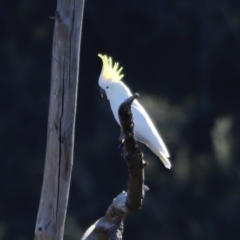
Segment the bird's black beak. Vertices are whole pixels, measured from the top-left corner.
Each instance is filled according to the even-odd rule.
[[[104,89],[100,88],[100,93],[101,97],[107,96],[106,95],[106,93]]]

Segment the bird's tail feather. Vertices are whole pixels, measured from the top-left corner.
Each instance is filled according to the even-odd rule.
[[[166,168],[170,169],[171,168],[171,164],[169,160],[165,155],[164,157],[164,153],[163,155],[160,151],[159,153],[159,157],[163,163]]]

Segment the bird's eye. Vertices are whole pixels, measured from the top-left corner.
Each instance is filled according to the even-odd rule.
[[[108,89],[109,87],[110,86],[105,87]]]

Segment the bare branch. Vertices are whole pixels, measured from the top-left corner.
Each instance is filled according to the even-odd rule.
[[[129,179],[127,193],[124,191],[120,194],[114,199],[112,204],[108,207],[107,211],[104,217],[100,219],[91,226],[85,233],[81,240],[121,240],[123,232],[123,221],[126,215],[137,211],[142,206],[142,202],[144,197],[145,189],[147,189],[144,185],[144,167],[146,166],[146,162],[143,161],[143,155],[138,147],[134,132],[134,127],[133,116],[131,110],[131,103],[140,95],[136,94],[122,103],[119,109],[119,117],[121,125],[122,133],[124,144],[124,150],[123,155],[127,164],[128,169],[129,173]]]
[[[50,99],[48,123],[47,144],[45,164],[43,184],[39,208],[35,230],[35,240],[59,240],[63,239],[63,235],[65,219],[68,201],[69,191],[73,160],[75,121],[77,97],[78,79],[79,66],[80,44],[83,11],[84,5],[84,0],[59,0],[57,4],[53,41],[52,62],[52,69]]]

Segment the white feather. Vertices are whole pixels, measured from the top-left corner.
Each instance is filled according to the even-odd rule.
[[[145,110],[137,100],[134,100],[131,107],[133,115],[135,127],[134,128],[137,140],[147,145],[162,161],[166,168],[171,169],[171,164],[169,160],[169,154],[167,149],[160,135],[157,131],[152,121]],[[120,126],[118,111],[120,106],[128,97],[132,96],[131,91],[126,87],[122,81],[120,81],[123,76],[124,75],[120,75],[122,68],[118,69],[118,63],[112,64],[112,59],[104,55],[99,54],[98,56],[103,60],[103,68],[99,78],[99,84],[105,91],[115,118]]]
[[[137,100],[134,100],[131,108],[133,115],[135,127],[134,128],[137,140],[147,145],[152,151],[154,153],[161,159],[166,168],[171,169],[171,164],[168,158],[169,157],[169,153],[160,135],[157,131],[152,121],[145,110]],[[107,88],[104,89],[106,92],[107,97],[110,102],[110,105],[115,118],[120,126],[120,123],[118,113],[119,107],[123,102],[125,100],[132,95],[129,89],[121,82],[114,82],[108,84]]]

